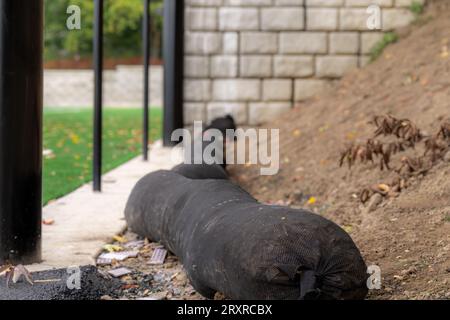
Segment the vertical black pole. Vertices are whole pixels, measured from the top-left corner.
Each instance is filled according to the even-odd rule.
[[[0,265],[9,262],[15,264],[27,264],[40,261],[41,255],[42,145],[42,103],[43,73],[42,69],[43,37],[43,0],[0,0]]]
[[[150,48],[150,19],[149,4],[150,0],[143,0],[144,2],[143,30],[143,55],[144,63],[143,61],[144,69],[144,88],[143,111],[143,157],[144,161],[148,161],[149,127],[149,70]]]
[[[164,50],[163,54],[164,64],[164,121],[163,140],[165,146],[171,146],[177,143],[170,140],[173,131],[184,126],[183,115],[183,105],[184,49],[184,0],[166,0],[164,3],[164,17],[163,44]]]
[[[101,191],[102,158],[102,91],[103,57],[103,0],[95,0],[94,23],[94,45],[93,43],[94,51],[93,56],[94,64],[94,112],[93,135],[94,142],[93,143],[93,187],[94,191]]]

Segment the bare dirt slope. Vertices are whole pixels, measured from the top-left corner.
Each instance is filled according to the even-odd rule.
[[[382,268],[383,282],[382,290],[372,292],[370,297],[374,299],[450,299],[450,160],[441,160],[425,175],[411,178],[410,186],[397,197],[386,198],[371,210],[362,204],[358,196],[363,189],[374,184],[386,183],[392,173],[380,172],[378,164],[358,164],[350,170],[347,166],[339,168],[339,154],[349,142],[365,142],[373,133],[374,128],[367,123],[376,115],[389,113],[399,118],[408,118],[428,133],[436,132],[442,120],[450,117],[450,9],[430,10],[421,24],[402,31],[402,40],[388,48],[378,60],[367,67],[349,74],[329,92],[301,104],[290,112],[263,127],[280,128],[281,142],[281,171],[277,176],[261,177],[257,167],[233,167],[231,171],[236,181],[261,201],[286,203],[293,206],[306,207],[336,222],[349,232],[361,250],[368,264],[378,265]],[[315,196],[316,201],[307,201]]]

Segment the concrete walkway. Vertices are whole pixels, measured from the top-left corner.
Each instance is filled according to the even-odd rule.
[[[110,172],[103,177],[103,193],[93,193],[91,184],[85,185],[68,195],[43,208],[43,219],[54,219],[54,225],[43,225],[43,263],[26,267],[31,271],[40,271],[55,268],[93,264],[94,258],[105,244],[111,241],[113,236],[123,231],[125,227],[124,210],[127,199],[135,183],[147,173],[162,169],[169,169],[175,165],[171,160],[171,149],[161,147],[161,143],[156,143],[150,150],[150,162],[144,162],[141,157],[135,159]]]

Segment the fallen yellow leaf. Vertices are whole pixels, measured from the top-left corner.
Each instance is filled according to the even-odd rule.
[[[120,246],[108,244],[103,247],[104,250],[110,252],[110,253],[115,252],[119,252],[123,250],[124,249]]]
[[[379,183],[378,188],[380,191],[388,193],[390,190],[390,186],[389,186],[385,184],[380,184]]]
[[[310,197],[310,198],[307,203],[308,205],[312,205],[316,203],[317,201],[318,200],[314,197]]]
[[[81,143],[80,142],[80,140],[79,136],[73,133],[70,134],[70,138],[72,142],[72,143],[77,144]]]
[[[344,231],[348,232],[346,233],[351,233],[353,229],[353,227],[351,226],[343,226]]]
[[[297,130],[294,130],[293,135],[295,137],[300,137],[301,136],[301,132],[298,128]]]
[[[127,242],[127,239],[124,237],[116,235],[116,236],[113,237],[113,240],[120,243],[124,243]]]

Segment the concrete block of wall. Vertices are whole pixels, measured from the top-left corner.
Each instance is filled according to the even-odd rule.
[[[374,47],[378,42],[382,40],[384,33],[380,32],[368,32],[364,33],[361,33],[361,53],[364,54],[369,54]]]
[[[355,32],[334,32],[329,35],[329,49],[330,53],[335,54],[357,54],[360,47],[359,42],[360,38],[359,33]]]
[[[199,55],[216,54],[221,52],[222,46],[222,34],[215,32],[186,32],[185,37],[185,53],[188,54]]]
[[[185,101],[194,102],[209,101],[211,98],[211,80],[199,80],[189,79],[184,81],[184,93]]]
[[[280,53],[285,54],[322,54],[327,53],[327,34],[324,32],[282,32],[280,35]]]
[[[224,55],[222,56],[215,56],[211,57],[211,76],[215,78],[222,78],[237,77],[238,73],[238,56],[230,56]]]
[[[264,55],[247,55],[245,56],[241,56],[240,61],[240,76],[245,78],[248,77],[272,77],[272,57]]]
[[[277,6],[303,6],[305,0],[275,0],[275,3],[273,3]]]
[[[377,5],[383,7],[389,7],[393,6],[394,0],[346,0],[346,6],[359,7],[364,7],[366,8],[371,5]]]
[[[338,27],[338,8],[307,8],[307,30],[336,30]]]
[[[262,30],[278,31],[289,30],[300,30],[304,28],[304,13],[303,8],[299,7],[273,7],[269,8],[265,8],[261,9],[261,26]]]
[[[263,81],[262,88],[263,100],[272,102],[277,101],[292,101],[293,93],[292,95],[293,89],[293,84],[291,79],[265,79]]]
[[[218,13],[216,8],[186,8],[186,29],[191,30],[212,31],[217,30],[218,26]]]
[[[342,77],[346,73],[351,70],[352,70],[358,66],[358,56],[323,56],[316,58],[316,73],[317,77],[322,78],[337,78]]]
[[[295,56],[279,55],[274,57],[274,77],[308,77],[314,75],[314,58],[311,56]]]
[[[206,117],[206,104],[204,103],[184,103],[184,110],[183,108],[184,116],[184,120],[186,125],[191,125],[196,121],[200,121],[204,122],[207,120]]]
[[[219,79],[213,81],[212,97],[214,101],[258,101],[261,97],[261,87],[260,80],[254,79]]]
[[[340,29],[348,31],[369,31],[367,24],[370,15],[366,12],[366,8],[342,8],[340,11]]]
[[[259,11],[255,8],[240,7],[238,8],[229,7],[219,8],[219,29],[225,31],[234,31],[251,30],[255,30],[259,29],[260,24],[259,17]]]
[[[272,0],[224,0],[224,3],[222,3],[226,6],[268,6],[272,4]]]
[[[240,52],[247,54],[275,54],[278,50],[278,33],[260,32],[242,32],[240,39]]]
[[[294,97],[295,101],[302,101],[307,99],[325,90],[330,87],[330,82],[326,80],[316,79],[299,79],[295,81],[295,92]]]
[[[223,0],[185,0],[186,7],[187,6],[219,6],[223,4]]]
[[[382,13],[382,21],[383,31],[387,31],[406,26],[410,24],[415,18],[413,13],[409,9],[405,8],[398,8],[394,9],[384,9]]]
[[[225,32],[223,35],[223,53],[226,54],[237,54],[239,49],[239,36],[237,32]]]
[[[343,6],[345,0],[308,0],[308,6],[313,7],[336,7]]]
[[[280,115],[285,112],[289,111],[292,107],[292,102],[273,102],[267,103],[261,102],[263,103],[249,103],[249,125],[259,125],[269,121]]]
[[[233,116],[237,124],[243,124],[248,123],[247,111],[247,107],[246,103],[234,103],[212,102],[207,104],[207,120],[209,124],[213,119],[224,116],[229,115]]]
[[[185,71],[185,76],[191,78],[205,78],[209,76],[209,61],[208,57],[202,56],[186,56],[185,59],[185,65],[184,63]]]

